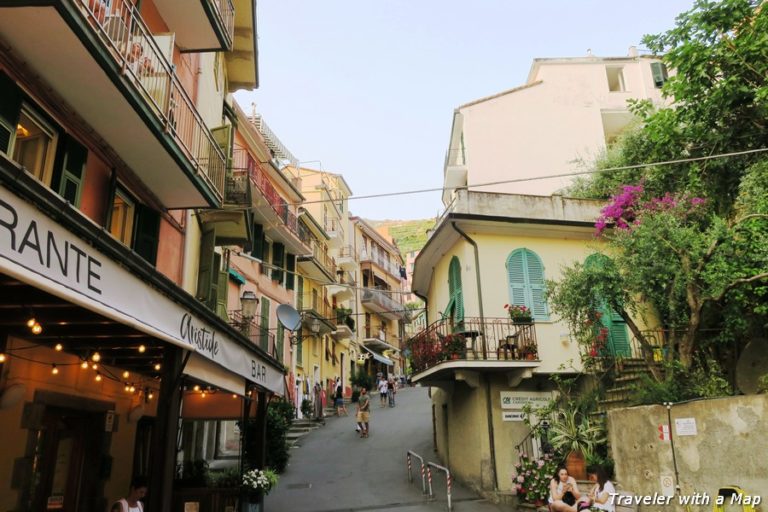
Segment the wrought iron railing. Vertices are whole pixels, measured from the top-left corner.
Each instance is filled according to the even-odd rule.
[[[365,304],[371,303],[376,305],[384,310],[384,312],[402,317],[404,313],[404,308],[403,304],[391,298],[390,293],[388,291],[371,288],[367,288],[363,290],[361,302]]]
[[[134,3],[128,0],[115,0],[110,4],[101,0],[78,0],[81,8],[101,41],[133,87],[142,95],[146,103],[182,152],[219,199],[223,199],[226,160],[225,156],[182,85],[169,58],[174,49],[170,47],[164,52],[142,18]]]
[[[399,279],[401,277],[400,270],[400,266],[392,263],[388,259],[379,252],[373,252],[369,254],[365,251],[362,251],[360,257],[360,262],[370,262],[375,264],[391,275]]]
[[[323,320],[332,325],[336,325],[336,316],[329,302],[321,298],[320,295],[311,293],[306,293],[301,296],[297,302],[300,311],[313,311]]]
[[[248,191],[249,185],[248,176],[244,173],[236,173],[234,172],[226,177],[225,186],[224,203],[245,206],[249,206],[249,196]]]
[[[310,244],[312,249],[312,256],[321,267],[328,273],[333,276],[336,276],[337,270],[335,259],[329,255],[320,245],[319,243],[313,240]]]
[[[233,174],[245,172],[250,180],[259,191],[263,197],[283,223],[294,235],[299,236],[299,230],[297,216],[290,209],[287,203],[272,184],[268,176],[259,162],[254,159],[247,150],[241,148],[233,150],[232,166]]]
[[[218,12],[225,30],[230,46],[234,43],[234,28],[235,10],[232,0],[214,0],[213,4]]]
[[[511,361],[530,360],[538,360],[538,346],[536,336],[536,327],[534,323],[515,323],[509,317],[495,318],[466,317],[460,322],[455,322],[448,318],[442,319],[433,323],[410,339],[408,343],[412,353],[412,361],[416,371],[424,371],[446,360],[455,359],[478,360],[507,360]]]
[[[267,353],[278,360],[282,360],[282,354],[278,354],[275,339],[275,335],[266,328],[262,327],[258,322],[256,317],[252,318],[242,317],[242,310],[228,310],[229,323],[238,330],[255,345],[258,346]]]
[[[339,259],[344,258],[350,258],[354,260],[355,256],[354,250],[352,246],[350,245],[346,245],[342,247],[341,247],[339,251],[339,256],[338,254]]]

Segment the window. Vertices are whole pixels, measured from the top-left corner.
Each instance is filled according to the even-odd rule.
[[[507,259],[506,265],[508,277],[509,295],[510,305],[526,305],[532,312],[533,318],[537,320],[548,320],[549,316],[545,296],[544,269],[540,259],[534,252],[527,249],[517,249],[511,253]]]
[[[56,166],[51,184],[52,188],[56,189],[61,196],[75,206],[79,207],[80,201],[80,196],[85,173],[85,169],[88,153],[85,147],[70,136],[64,136],[63,143],[60,152],[62,153],[61,164]]]
[[[285,246],[280,243],[276,242],[273,244],[272,259],[273,267],[271,278],[279,284],[283,284],[283,278],[285,274],[284,269],[286,268],[285,259]]]
[[[30,106],[24,104],[21,111],[15,131],[15,135],[12,147],[12,158],[43,183],[50,183],[56,137],[54,130],[34,112]]]
[[[286,261],[286,276],[285,285],[286,289],[290,290],[294,290],[296,262],[296,256],[292,254],[288,253]]]
[[[463,294],[461,280],[461,267],[459,259],[453,255],[449,265],[449,274],[448,278],[449,290],[449,303],[443,316],[450,318],[451,322],[455,329],[461,329],[464,321],[464,313]]]
[[[116,185],[112,194],[112,205],[107,223],[110,232],[113,236],[132,249],[141,257],[153,265],[156,264],[157,249],[159,240],[160,220],[160,214],[152,209],[139,203],[125,190]]]
[[[624,79],[623,71],[623,67],[609,66],[606,69],[609,91],[614,92],[625,92],[626,90]]]
[[[259,346],[269,354],[269,338],[270,316],[270,300],[262,295],[261,302],[260,334]]]
[[[135,212],[135,204],[125,191],[118,189],[115,193],[112,208],[110,226],[110,233],[116,238],[126,245],[130,245],[132,240],[133,230],[133,224]]]
[[[651,62],[651,68],[652,76],[655,88],[661,88],[668,79],[668,74],[667,69],[665,64],[661,62]]]

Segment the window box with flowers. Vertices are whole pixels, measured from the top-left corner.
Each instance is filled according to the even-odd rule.
[[[532,314],[531,310],[527,307],[523,305],[515,305],[505,304],[504,308],[506,309],[513,323],[532,323],[533,321]]]
[[[557,462],[552,454],[544,454],[539,458],[535,458],[525,453],[519,453],[519,461],[515,466],[516,474],[513,478],[517,494],[523,502],[541,505],[547,502],[549,494],[549,486],[555,472],[557,466]]]

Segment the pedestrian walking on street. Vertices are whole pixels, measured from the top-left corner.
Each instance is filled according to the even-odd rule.
[[[382,376],[378,383],[378,388],[380,395],[380,407],[386,407],[388,398],[388,383],[385,377]]]
[[[356,420],[360,429],[360,438],[367,438],[369,433],[370,405],[370,398],[365,387],[360,390],[360,395],[358,399],[357,406]]]
[[[396,382],[394,378],[390,376],[388,383],[388,393],[389,407],[395,407],[395,396],[397,388]]]
[[[348,412],[345,405],[344,401],[343,392],[343,388],[340,380],[337,380],[337,384],[334,397],[335,403],[336,412],[337,416],[341,416],[343,412],[344,416],[348,416]]]

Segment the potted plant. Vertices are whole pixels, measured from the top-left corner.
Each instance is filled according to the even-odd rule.
[[[532,314],[530,309],[524,305],[515,305],[505,304],[504,308],[506,309],[512,321],[517,324],[528,323],[533,323]]]
[[[568,410],[562,411],[555,416],[549,427],[549,441],[555,450],[562,453],[567,453],[566,464],[569,474],[578,480],[586,480],[586,457],[591,456],[596,445],[604,442],[604,433],[601,427],[590,422],[587,416],[580,413],[574,405]]]
[[[519,350],[519,355],[520,359],[525,360],[535,360],[537,357],[536,348],[529,346],[522,346]]]
[[[266,495],[277,485],[278,479],[277,473],[270,469],[258,470],[260,469],[253,469],[243,474],[242,483],[243,489],[247,497],[247,510],[250,512],[261,512],[262,497]]]
[[[519,455],[519,462],[515,464],[515,470],[516,474],[513,479],[517,494],[524,502],[536,504],[537,506],[545,503],[550,492],[549,486],[553,475],[557,466],[557,461],[552,455],[547,453],[537,458],[525,453],[520,452]]]
[[[446,335],[442,340],[443,352],[446,359],[460,359],[466,357],[466,343],[463,336],[456,334]]]

